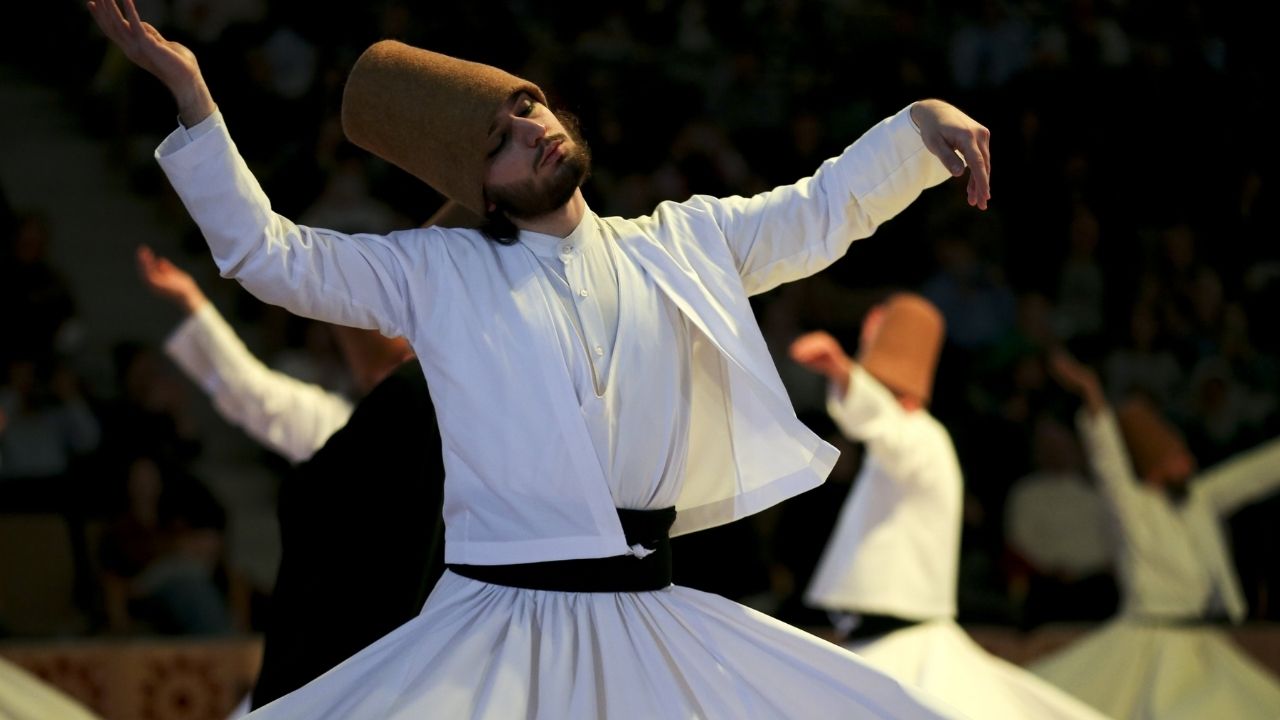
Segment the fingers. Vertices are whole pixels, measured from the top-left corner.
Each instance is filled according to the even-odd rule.
[[[964,173],[965,163],[956,153],[952,143],[940,135],[936,136],[931,135],[923,138],[927,149],[937,157],[954,177],[958,177]]]
[[[154,268],[155,258],[154,252],[146,245],[144,244],[139,246],[136,253],[136,257],[138,269],[144,280],[149,280]]]
[[[120,12],[115,0],[95,0],[90,7],[99,26],[108,37],[118,44],[123,44],[128,34],[128,28],[124,18]]]
[[[965,144],[962,150],[970,170],[970,179],[968,184],[969,204],[985,210],[990,197],[990,172],[989,131],[984,127],[978,126],[973,132],[970,142]]]
[[[136,37],[141,39],[149,36],[137,11],[134,0],[123,0],[128,19],[130,32]]]

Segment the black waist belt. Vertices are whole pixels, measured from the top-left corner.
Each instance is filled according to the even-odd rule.
[[[507,565],[447,565],[448,569],[459,575],[486,583],[527,589],[569,592],[642,592],[663,589],[671,584],[672,568],[669,530],[677,516],[674,507],[654,510],[617,510],[628,546],[639,545],[651,551],[642,558],[633,554],[601,558],[564,560]]]
[[[891,615],[869,614],[857,614],[857,623],[849,633],[844,637],[843,641],[861,641],[879,637],[895,631],[918,625],[924,621],[903,618]]]
[[[1210,613],[1200,616],[1170,616],[1136,615],[1126,616],[1129,620],[1138,624],[1189,628],[1202,627],[1232,626],[1232,621],[1228,616],[1215,613]]]

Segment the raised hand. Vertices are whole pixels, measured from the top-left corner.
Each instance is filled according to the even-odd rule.
[[[207,299],[191,276],[166,259],[158,256],[146,245],[139,245],[137,252],[137,260],[139,273],[143,281],[153,293],[177,305],[188,313],[193,313],[206,303]]]
[[[847,388],[849,377],[853,362],[836,339],[826,332],[818,331],[799,336],[790,346],[789,353],[792,359],[809,370],[824,375],[841,389],[842,394]]]
[[[1098,377],[1092,369],[1080,362],[1063,350],[1055,350],[1048,357],[1048,369],[1055,380],[1067,390],[1081,397],[1091,412],[1096,412],[1105,408],[1106,402]]]
[[[985,210],[990,199],[990,131],[953,106],[940,100],[923,100],[912,104],[911,116],[919,128],[926,148],[941,160],[954,177],[962,175],[967,165],[970,173],[967,191],[969,205]]]
[[[204,81],[194,54],[185,46],[165,39],[155,27],[140,19],[133,0],[89,0],[87,6],[99,27],[115,45],[121,49],[128,59],[157,77],[171,92],[178,104],[180,116],[184,125],[190,127],[212,114],[216,107]],[[124,8],[122,12],[118,2],[122,3]]]

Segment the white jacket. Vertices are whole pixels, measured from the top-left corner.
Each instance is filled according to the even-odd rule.
[[[173,132],[156,151],[157,159],[208,241],[223,275],[235,278],[259,298],[304,316],[405,337],[413,344],[432,390],[444,444],[446,551],[449,563],[497,564],[622,555],[628,552],[610,493],[578,407],[552,320],[553,294],[535,279],[536,262],[523,248],[492,243],[478,231],[420,227],[387,235],[350,235],[300,226],[275,213],[231,141],[220,114],[197,126]],[[673,534],[689,532],[742,518],[823,482],[837,454],[796,419],[746,298],[819,271],[915,199],[923,189],[949,178],[944,166],[925,148],[905,109],[877,126],[810,178],[753,197],[720,199],[696,196],[683,203],[663,203],[652,215],[636,219],[600,218],[625,255],[652,276],[693,328],[690,451]]]

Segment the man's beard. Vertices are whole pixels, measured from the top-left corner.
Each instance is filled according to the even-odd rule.
[[[591,151],[581,135],[576,118],[564,111],[557,111],[556,115],[566,129],[565,140],[561,147],[572,144],[547,179],[532,178],[505,186],[488,187],[488,195],[498,211],[513,219],[529,220],[547,215],[565,205],[591,173]]]

